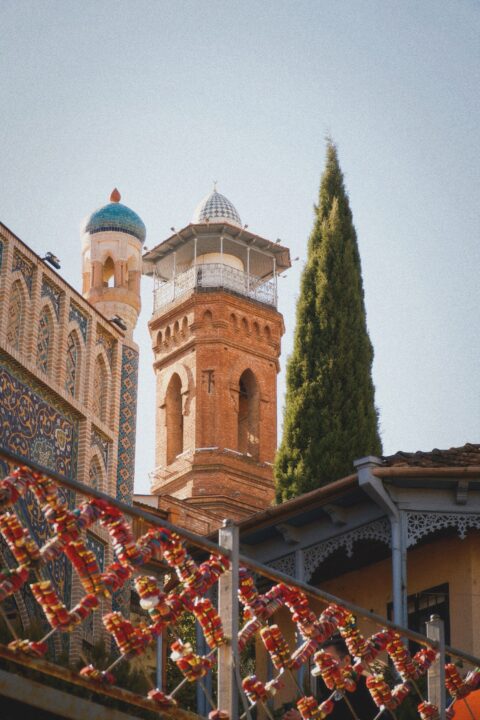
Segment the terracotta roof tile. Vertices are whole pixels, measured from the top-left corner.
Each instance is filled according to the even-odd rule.
[[[385,466],[447,467],[463,466],[480,466],[480,444],[472,444],[468,443],[461,447],[446,449],[448,450],[434,449],[429,452],[418,451],[416,452],[409,452],[399,451],[393,455],[389,456],[384,456],[382,459]]]

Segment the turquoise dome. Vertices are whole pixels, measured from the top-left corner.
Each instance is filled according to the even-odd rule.
[[[132,210],[118,201],[113,201],[95,211],[87,217],[84,223],[83,232],[92,234],[104,231],[110,231],[123,232],[132,235],[137,238],[143,243],[146,236],[146,228],[140,217]],[[112,192],[112,198],[116,196]]]

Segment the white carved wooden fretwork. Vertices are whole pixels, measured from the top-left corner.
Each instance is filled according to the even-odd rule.
[[[268,563],[268,566],[280,572],[282,572],[292,577],[295,577],[295,553],[291,553]]]
[[[354,543],[360,540],[372,540],[384,543],[391,547],[391,536],[390,523],[387,518],[383,518],[362,526],[350,531],[319,543],[304,550],[304,572],[305,581],[308,582],[316,569],[327,557],[340,548],[344,548],[348,557],[352,556]]]
[[[468,529],[480,529],[480,514],[456,513],[421,512],[407,511],[407,548],[415,545],[419,540],[427,535],[446,528],[453,527],[457,529],[458,534],[461,539],[465,539]]]

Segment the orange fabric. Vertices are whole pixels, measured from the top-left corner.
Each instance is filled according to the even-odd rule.
[[[475,719],[480,718],[480,690],[478,690],[468,695],[466,699]],[[454,704],[455,715],[454,716],[454,720],[472,720],[472,716],[469,711],[465,703],[461,699]]]

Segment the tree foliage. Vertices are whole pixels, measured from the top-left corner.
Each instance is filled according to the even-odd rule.
[[[301,290],[297,305],[297,318],[293,351],[287,366],[287,387],[283,434],[275,465],[277,501],[284,501],[352,473],[354,460],[369,454],[378,455],[382,452],[371,371],[374,352],[367,331],[360,257],[352,216],[335,145],[328,139],[326,165],[321,182],[318,205],[315,209],[315,223],[309,240],[307,261],[302,275]]]

